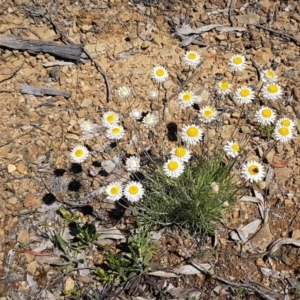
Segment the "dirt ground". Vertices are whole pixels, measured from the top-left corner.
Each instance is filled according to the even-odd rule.
[[[60,230],[65,239],[69,238],[65,222],[58,210],[61,205],[73,213],[77,213],[81,224],[93,223],[99,232],[113,227],[121,237],[107,237],[114,248],[132,227],[132,220],[126,214],[117,220],[118,211],[115,204],[98,195],[88,203],[94,213],[83,210],[79,200],[116,178],[100,175],[101,165],[119,152],[119,148],[112,148],[102,133],[101,118],[105,111],[112,110],[123,115],[122,122],[128,134],[118,146],[129,155],[151,149],[154,157],[160,157],[159,148],[171,149],[174,145],[166,125],[172,123],[180,127],[186,119],[192,120],[198,110],[184,114],[178,108],[176,96],[181,86],[193,72],[181,59],[187,50],[198,50],[203,61],[198,70],[185,87],[198,92],[205,104],[214,99],[216,107],[227,114],[227,130],[219,138],[212,138],[211,149],[228,139],[239,117],[233,113],[226,101],[215,93],[215,82],[223,77],[234,80],[228,69],[228,59],[238,52],[246,56],[248,63],[247,70],[234,78],[239,85],[257,85],[256,65],[260,69],[273,68],[280,77],[279,82],[284,90],[284,101],[280,107],[296,124],[296,136],[290,143],[278,145],[268,154],[265,163],[275,170],[268,191],[260,191],[264,197],[261,216],[258,203],[240,201],[216,228],[216,236],[199,242],[176,231],[164,229],[156,242],[159,250],[152,271],[164,271],[160,276],[150,276],[154,285],[165,292],[163,297],[141,285],[141,289],[133,295],[124,291],[117,296],[107,294],[100,299],[269,299],[297,299],[300,295],[300,241],[299,170],[300,166],[298,128],[300,105],[300,8],[298,1],[190,0],[183,1],[151,0],[117,1],[113,0],[43,1],[0,0],[0,39],[11,36],[60,44],[83,44],[88,56],[83,51],[79,61],[63,59],[52,54],[0,46],[0,107],[1,115],[0,156],[0,299],[88,299],[65,296],[61,292],[68,290],[90,291],[97,288],[102,291],[105,285],[95,279],[91,270],[103,260],[103,256],[95,245],[81,254],[84,263],[65,266],[52,266],[53,262],[62,261],[60,252],[52,247],[45,233]],[[132,122],[128,114],[136,107],[145,113],[151,110],[159,115],[164,109],[164,119],[152,131]],[[157,88],[157,84],[150,80],[152,67],[162,64],[169,72],[169,79],[161,85],[161,91],[168,100],[167,104],[149,99],[149,91]],[[70,161],[70,150],[78,144],[85,144],[93,153],[92,159],[78,170]],[[191,28],[200,28],[206,25],[219,24],[220,26],[197,34],[188,42],[192,35],[186,36],[183,42],[173,33],[184,24],[189,24]],[[24,84],[55,89],[72,95],[39,95],[26,94],[21,90]],[[210,264],[210,276],[195,269],[186,273],[173,271],[189,264],[191,259],[198,264]],[[80,125],[85,119],[99,125],[96,138],[82,136]],[[258,226],[250,235],[256,233],[249,242],[242,227],[258,219]],[[125,99],[118,96],[117,89],[125,85],[131,88],[131,95]],[[253,130],[252,122],[246,122],[240,136]],[[254,148],[260,141],[257,135],[248,146]],[[255,196],[251,187],[245,189],[245,196]],[[280,245],[273,254],[271,244],[279,240]],[[253,155],[260,157],[264,147],[258,148]],[[211,136],[216,136],[216,128],[209,128]],[[72,267],[80,269],[64,273]]]

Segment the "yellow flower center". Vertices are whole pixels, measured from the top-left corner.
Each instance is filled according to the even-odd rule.
[[[111,123],[115,121],[115,116],[113,115],[108,115],[106,119],[107,121],[107,122]]]
[[[121,90],[122,95],[123,94],[126,94],[127,92],[127,88],[125,87],[124,86]]]
[[[187,59],[194,60],[198,57],[197,56],[196,53],[190,52],[192,53],[189,53],[187,57],[189,58]]]
[[[133,186],[130,186],[128,191],[129,191],[130,194],[136,195],[138,193],[139,189],[136,185],[131,185]]]
[[[112,130],[112,133],[116,135],[120,133],[121,131],[122,130],[118,127],[114,127]]]
[[[119,187],[117,186],[113,186],[110,191],[112,195],[117,195],[119,192]]]
[[[227,81],[221,81],[219,84],[220,89],[225,90],[227,90],[229,87],[229,82]]]
[[[192,97],[193,96],[189,93],[185,93],[182,98],[183,100],[183,101],[187,102],[191,101]]]
[[[160,68],[161,69],[157,69],[156,71],[156,75],[159,77],[161,77],[165,75],[165,71],[164,70]]]
[[[185,156],[186,154],[186,149],[182,147],[178,147],[175,151],[175,154],[176,156],[181,158]]]
[[[240,92],[240,96],[242,97],[246,97],[250,96],[250,90],[248,89],[242,89]]]
[[[235,143],[235,144],[232,145],[232,150],[236,152],[238,152],[240,149],[239,145]]]
[[[179,166],[177,162],[173,161],[172,161],[168,163],[168,168],[170,171],[174,171],[178,169],[178,165]]]
[[[233,59],[233,63],[237,65],[238,65],[242,64],[243,60],[242,57],[238,57],[240,56],[236,57]]]
[[[76,158],[77,156],[78,158],[83,156],[84,155],[84,151],[81,149],[77,149],[74,154]]]
[[[190,137],[197,137],[199,133],[198,134],[198,129],[195,127],[190,127],[187,131],[187,135]]]
[[[282,127],[279,129],[279,133],[283,136],[285,136],[289,135],[289,129],[286,127]]]
[[[262,110],[262,116],[266,118],[270,118],[272,115],[272,111],[269,109],[266,109]]]
[[[90,129],[90,125],[89,124],[85,124],[84,127],[84,129],[89,130]]]
[[[275,77],[275,72],[274,74],[273,70],[267,70],[265,74],[266,77],[270,79],[274,79]]]
[[[248,167],[248,171],[250,175],[257,175],[259,172],[259,167],[256,165],[252,165]]]
[[[203,112],[203,116],[206,118],[210,118],[214,113],[214,112],[212,108],[210,108],[208,109]]]
[[[274,84],[270,84],[272,85],[269,85],[267,89],[269,93],[276,94],[278,91],[278,86]]]
[[[290,127],[291,123],[289,120],[286,119],[281,121],[281,125],[286,127]]]

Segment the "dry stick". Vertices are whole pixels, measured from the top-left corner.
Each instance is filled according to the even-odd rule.
[[[234,7],[235,3],[236,0],[231,0],[230,6],[229,9],[229,15],[228,13],[229,17],[229,21],[232,28],[234,26],[232,16],[232,11]]]
[[[300,40],[299,40],[292,36],[281,32],[270,28],[259,25],[257,25],[253,24],[253,26],[254,26],[261,29],[268,31],[274,34],[290,40],[296,44],[298,46],[300,46]],[[251,26],[252,24],[248,24],[248,26]]]
[[[238,288],[241,287],[251,290],[257,294],[263,299],[268,300],[276,300],[276,299],[270,296],[266,295],[266,293],[251,285],[247,283],[237,283],[226,280],[226,279],[214,274],[213,274],[204,268],[190,261],[189,263],[195,268],[205,275],[212,278],[217,280],[230,286]],[[271,294],[271,289],[270,292]]]
[[[83,48],[83,51],[87,56],[94,64],[97,70],[101,73],[104,78],[105,83],[107,92],[107,101],[108,103],[111,98],[111,93],[110,86],[106,72],[104,71],[100,65],[95,60],[86,49]],[[62,30],[60,30],[58,26],[56,24],[51,17],[51,15],[47,10],[48,16],[49,14],[49,19],[51,23],[59,33],[65,40],[71,44],[74,44],[65,34]]]
[[[34,299],[34,300],[38,300],[41,299],[40,297],[45,290],[46,290],[57,281],[61,278],[70,273],[74,271],[83,270],[87,270],[85,269],[91,270],[95,270],[98,268],[90,267],[77,267],[79,268],[74,268],[68,271],[63,272],[63,273],[56,278],[51,282],[43,289],[40,291]]]
[[[32,127],[29,131],[22,134],[12,139],[11,139],[6,142],[2,144],[0,144],[0,147],[2,147],[9,144],[15,140],[21,137],[30,133],[35,129],[39,129],[38,127],[42,126],[40,125],[41,126],[36,125],[32,125]]]
[[[24,63],[24,60],[19,67],[12,72],[8,73],[0,73],[0,75],[10,75],[10,76],[0,81],[0,83],[4,81],[12,78],[22,67]]]

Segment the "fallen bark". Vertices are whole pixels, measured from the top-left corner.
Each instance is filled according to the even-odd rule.
[[[62,96],[66,98],[69,98],[71,95],[71,93],[67,92],[65,92],[50,88],[46,87],[38,87],[25,84],[22,84],[21,87],[21,93],[26,94],[28,94],[38,96],[50,95],[55,96]]]
[[[18,38],[20,37],[11,36],[5,37],[0,39],[0,47],[5,47],[10,49],[27,51],[34,54],[43,53],[48,53],[56,57],[59,57],[67,60],[78,61],[80,60],[84,45],[82,44],[76,44],[68,45],[58,44],[51,42]]]

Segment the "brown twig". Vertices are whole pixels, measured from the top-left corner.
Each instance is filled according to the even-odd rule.
[[[77,267],[79,268],[74,268],[70,270],[64,272],[52,281],[44,288],[40,291],[34,299],[37,300],[41,299],[41,296],[44,291],[45,291],[52,285],[57,281],[62,278],[66,275],[75,271],[82,270],[87,270],[85,269],[91,270],[95,270],[98,268],[90,267]]]
[[[22,67],[24,63],[24,61],[23,61],[20,66],[13,71],[14,72],[8,73],[0,73],[0,75],[5,75],[3,76],[7,75],[11,75],[10,76],[0,81],[0,83],[4,81],[12,78]]]
[[[234,26],[232,12],[233,9],[235,4],[235,0],[231,0],[229,10],[228,17],[229,15],[229,21],[232,28]]]
[[[268,31],[283,38],[285,38],[290,40],[296,44],[298,46],[300,46],[300,40],[299,40],[292,36],[288,34],[286,34],[282,32],[263,26],[254,24],[252,25],[254,26],[261,29]],[[252,24],[250,25],[249,23],[250,27]]]
[[[107,93],[107,101],[108,103],[111,98],[111,93],[109,81],[106,73],[102,68],[99,63],[97,63],[93,57],[91,55],[86,49],[83,49],[83,51],[91,61],[92,61],[96,68],[102,75],[104,79],[106,87]],[[64,39],[69,43],[72,44],[74,44],[66,35],[57,25],[56,22],[54,22],[48,10],[47,12],[49,16],[49,20],[54,27],[63,38]]]

